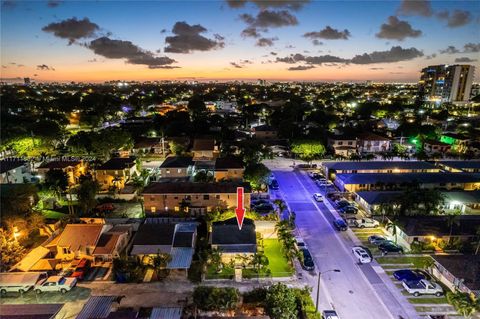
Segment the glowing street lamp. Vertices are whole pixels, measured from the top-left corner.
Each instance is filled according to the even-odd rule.
[[[328,272],[342,272],[338,269],[332,269],[321,272],[319,270],[318,275],[317,289],[316,304],[316,314],[318,311],[319,301],[320,287],[321,279],[321,275]]]

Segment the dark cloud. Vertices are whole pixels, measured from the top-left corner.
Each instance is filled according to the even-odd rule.
[[[291,54],[290,56],[284,57],[278,57],[276,58],[276,62],[281,62],[290,64],[294,64],[298,62],[305,62],[309,64],[313,64],[318,65],[325,63],[345,63],[349,61],[339,57],[329,55],[313,56],[306,56],[302,54],[298,53],[296,54]]]
[[[480,52],[480,43],[475,44],[473,43],[468,43],[464,45],[464,53],[475,53]]]
[[[385,68],[377,67],[373,67],[368,69],[372,70],[382,70]]]
[[[165,29],[163,29],[159,32],[162,34],[166,33],[168,31]]]
[[[342,31],[340,30],[334,29],[329,26],[327,26],[322,30],[320,31],[308,32],[303,35],[304,37],[309,38],[313,40],[316,39],[320,39],[335,40],[340,39],[347,40],[350,36],[350,32],[346,29]]]
[[[17,67],[24,67],[26,65],[21,64],[17,64]]]
[[[312,69],[316,67],[312,65],[298,65],[300,66],[290,67],[286,70],[293,71],[302,71]]]
[[[239,8],[244,7],[247,2],[250,2],[254,4],[258,7],[262,9],[269,8],[284,8],[292,10],[297,10],[304,6],[307,3],[311,1],[307,0],[226,0],[227,4],[232,8]]]
[[[257,28],[253,27],[248,27],[242,31],[241,36],[246,37],[259,38],[261,35],[258,30]]]
[[[271,55],[275,56],[279,53],[274,52],[270,52]]]
[[[413,47],[405,49],[399,46],[393,46],[390,50],[386,51],[375,51],[371,53],[365,53],[362,55],[357,55],[351,59],[350,63],[357,64],[361,64],[384,63],[393,63],[395,62],[411,60],[417,57],[420,57],[424,55],[421,51]]]
[[[442,54],[453,54],[460,53],[460,52],[455,46],[451,46],[451,45],[446,48],[446,49],[438,51]]]
[[[315,39],[312,41],[313,45],[317,46],[322,45],[323,45],[323,42],[319,41],[318,39]]]
[[[54,71],[56,70],[52,67],[45,64],[40,64],[42,65],[37,65],[36,69],[38,70],[47,71]]]
[[[414,38],[419,37],[423,32],[419,30],[414,30],[410,24],[406,21],[399,20],[396,16],[389,16],[387,23],[382,24],[380,28],[380,32],[376,34],[376,38],[392,39],[401,41],[408,37],[412,37]]]
[[[397,9],[397,14],[401,15],[410,16],[422,16],[429,17],[433,14],[433,10],[432,10],[430,1],[428,0],[403,0],[398,10]]]
[[[461,58],[456,58],[455,61],[457,63],[467,63],[476,62],[477,60],[478,59],[473,59],[466,57],[459,57]]]
[[[289,44],[285,46],[285,48],[290,49],[295,48],[295,46],[293,45]]]
[[[8,68],[8,66],[4,65],[2,65],[2,68]]]
[[[258,13],[256,18],[249,14],[241,14],[240,18],[251,27],[269,28],[272,27],[276,28],[286,26],[291,26],[299,24],[297,18],[285,10],[274,11],[268,10],[263,10]]]
[[[388,72],[391,74],[397,74],[395,75],[401,74],[405,74],[405,72]]]
[[[238,62],[230,62],[230,66],[231,65],[236,68],[241,68],[245,67],[245,65],[249,64],[253,64],[253,61],[247,59],[243,59]]]
[[[175,60],[165,56],[161,57],[155,56],[152,52],[143,50],[129,41],[118,40],[114,40],[107,37],[103,37],[96,39],[86,46],[96,54],[111,59],[126,59],[126,62],[132,64],[147,65],[150,69],[161,68],[176,62]]]
[[[440,19],[443,20],[447,21],[447,26],[453,28],[464,26],[472,21],[472,16],[470,12],[456,9],[452,12],[446,11],[446,10],[438,12],[436,16]]]
[[[244,67],[235,62],[230,62],[230,66],[231,65],[236,68],[242,68]]]
[[[87,18],[79,20],[75,17],[73,18],[64,20],[57,23],[51,23],[41,29],[44,31],[49,33],[53,33],[57,37],[64,39],[68,39],[70,44],[74,43],[77,40],[94,36],[95,32],[99,30],[99,26],[91,21]]]
[[[62,1],[51,0],[47,2],[47,6],[51,8],[53,8],[57,7],[61,4],[62,4],[63,1]]]
[[[208,51],[224,47],[224,38],[219,35],[214,35],[214,39],[208,39],[200,34],[207,32],[207,29],[200,25],[190,25],[185,22],[176,22],[172,30],[175,35],[164,38],[167,45],[164,50],[164,52],[177,53],[190,53],[194,51]]]
[[[425,59],[429,60],[434,58],[438,55],[434,53],[433,54],[426,56]]]
[[[180,68],[179,66],[163,65],[150,65],[149,68],[152,69],[175,69]]]
[[[255,45],[259,47],[265,47],[272,46],[274,45],[274,41],[276,41],[279,39],[276,37],[272,37],[274,38],[260,38],[257,40]]]

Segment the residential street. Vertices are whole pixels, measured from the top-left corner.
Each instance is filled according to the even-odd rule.
[[[280,188],[276,195],[284,198],[291,210],[296,213],[297,230],[307,244],[316,264],[315,274],[305,276],[312,288],[312,299],[316,299],[317,274],[319,270],[323,272],[333,269],[339,269],[341,273],[331,272],[323,274],[321,279],[320,310],[335,309],[342,318],[376,318],[380,319],[391,318],[419,318],[414,309],[402,294],[397,290],[377,263],[358,265],[350,250],[354,243],[355,237],[351,231],[338,233],[332,226],[332,222],[336,213],[329,203],[318,203],[313,200],[312,194],[320,190],[306,174],[300,171],[294,171],[283,161],[270,161],[266,163],[273,172],[279,182]],[[386,279],[385,283],[376,271]]]

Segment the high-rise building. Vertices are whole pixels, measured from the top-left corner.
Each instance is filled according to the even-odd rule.
[[[470,95],[474,72],[474,66],[468,65],[435,65],[422,69],[421,76],[419,83],[419,92],[423,95],[425,100],[439,102],[468,102]]]

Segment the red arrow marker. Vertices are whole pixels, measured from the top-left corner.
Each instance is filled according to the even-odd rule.
[[[244,188],[242,187],[237,187],[237,207],[235,211],[236,213],[237,222],[239,229],[240,231],[242,227],[245,214],[244,201]]]

